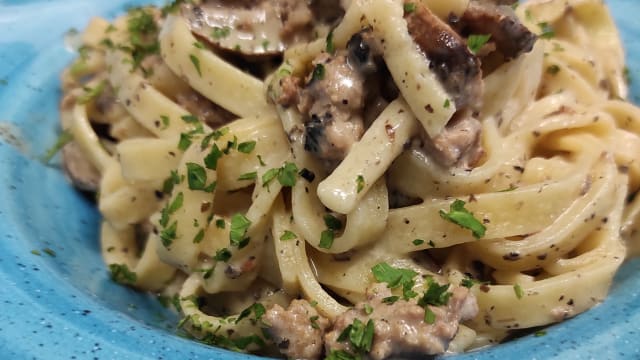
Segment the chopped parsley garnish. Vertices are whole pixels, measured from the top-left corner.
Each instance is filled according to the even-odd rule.
[[[165,228],[168,224],[169,220],[169,216],[179,209],[183,204],[184,196],[182,192],[179,192],[174,199],[163,208],[161,212],[161,217],[158,223]]]
[[[560,68],[559,66],[554,64],[547,67],[546,72],[551,75],[555,75],[559,73],[561,69]]]
[[[353,323],[349,325],[342,331],[337,340],[340,342],[349,341],[353,349],[360,354],[370,352],[373,342],[375,328],[373,319],[369,319],[365,325],[362,321],[356,318]]]
[[[411,242],[416,246],[419,246],[423,244],[424,244],[425,241],[421,239],[415,239]]]
[[[253,312],[255,316],[254,319],[255,321],[259,321],[266,311],[265,307],[260,303],[255,303],[243,310],[239,315],[235,322],[236,324],[243,319],[246,318]]]
[[[36,249],[32,250],[31,251],[30,250],[31,254],[39,256],[41,256],[41,254],[39,250],[34,250]]]
[[[257,157],[258,160],[260,165],[262,166],[266,166],[266,164],[263,160],[261,156],[261,155],[258,154]]]
[[[225,220],[223,219],[217,219],[215,223],[216,227],[220,229],[225,229]]]
[[[317,315],[313,316],[312,315],[309,319],[310,323],[311,323],[311,327],[315,329],[320,329],[319,324],[318,325],[317,321],[319,318],[319,316]]]
[[[297,238],[297,236],[294,232],[287,230],[286,229],[280,237],[280,240],[283,241],[295,239]]]
[[[524,291],[520,285],[519,284],[515,284],[513,287],[514,291],[515,294],[518,299],[521,299],[524,295]]]
[[[298,169],[295,163],[285,162],[282,167],[278,168],[273,168],[266,171],[262,176],[262,181],[264,187],[268,186],[273,179],[277,178],[280,184],[285,187],[292,187],[296,184]]]
[[[281,169],[278,175],[278,180],[282,186],[288,187],[292,187],[295,185],[297,177],[298,169],[295,163],[286,162]]]
[[[181,116],[181,118],[184,122],[189,123],[199,123],[199,121],[198,117],[190,114],[189,115],[185,115]]]
[[[103,92],[107,82],[106,80],[103,80],[93,88],[85,87],[84,88],[85,93],[77,98],[77,102],[80,104],[86,104],[91,101],[97,97]]]
[[[268,40],[264,40],[262,43],[263,50],[266,51],[268,50],[269,42]]]
[[[381,282],[387,283],[388,288],[395,288],[405,283],[413,282],[413,278],[419,274],[411,269],[396,268],[384,262],[376,264],[371,270],[376,281]]]
[[[489,40],[491,36],[491,34],[473,34],[469,36],[467,40],[467,44],[470,50],[473,54],[476,54]]]
[[[192,54],[190,54],[189,57],[191,62],[194,66],[199,76],[202,77],[202,74],[200,66],[200,61],[198,57]]]
[[[442,306],[447,304],[452,293],[448,291],[450,284],[446,284],[442,285],[438,284],[433,278],[428,278],[428,287],[423,296],[423,297],[418,300],[418,305],[425,307],[428,305],[437,306]]]
[[[399,300],[399,296],[390,296],[382,299],[382,302],[389,305],[393,304]]]
[[[323,64],[317,64],[314,68],[312,74],[312,81],[319,81],[324,79],[325,75],[325,68]]]
[[[204,238],[205,233],[203,229],[200,229],[198,233],[194,236],[193,243],[197,244],[201,242]]]
[[[540,28],[541,32],[539,36],[544,39],[549,39],[554,37],[555,35],[555,31],[548,22],[541,22],[537,24]]]
[[[449,108],[450,106],[450,99],[446,99],[443,104],[444,109],[445,108]]]
[[[432,241],[434,240],[429,240],[428,244],[429,244],[430,247],[435,248],[436,246],[434,242]]]
[[[185,0],[173,0],[172,2],[166,5],[161,9],[163,18],[164,16],[165,18],[168,14],[177,12],[179,8],[181,3],[185,2]]]
[[[330,54],[334,54],[335,50],[335,46],[333,40],[333,28],[328,34],[326,38],[326,44],[325,48],[326,52]]]
[[[408,14],[412,13],[414,12],[416,8],[416,4],[415,3],[407,2],[409,3],[404,3],[403,8],[405,13]]]
[[[231,258],[232,254],[230,250],[226,248],[222,248],[217,250],[215,256],[214,255],[214,260],[219,261],[226,262]]]
[[[49,248],[44,248],[42,251],[48,255],[52,257],[55,257],[56,255],[55,251]]]
[[[335,235],[333,230],[324,230],[321,234],[319,245],[320,248],[329,249],[330,249],[334,241],[334,239]]]
[[[252,222],[242,214],[236,214],[231,217],[230,234],[230,243],[238,248],[242,248],[248,244],[249,238],[246,238],[245,236],[248,229]]]
[[[170,119],[169,117],[165,115],[161,115],[160,117],[162,125],[163,125],[163,129],[167,129],[170,124]]]
[[[162,192],[165,194],[169,194],[172,192],[174,185],[180,184],[181,180],[181,179],[176,170],[171,170],[170,175],[164,182]]]
[[[363,176],[362,175],[358,175],[356,178],[356,187],[357,193],[359,193],[364,189],[365,185],[365,181]]]
[[[203,49],[205,48],[204,44],[198,41],[197,41],[193,43],[193,46],[199,49]]]
[[[45,164],[49,162],[64,146],[73,140],[73,136],[72,133],[66,130],[63,130],[56,140],[55,144],[48,149],[43,156],[42,160]]]
[[[354,355],[344,350],[332,350],[329,354],[325,359],[326,360],[358,360],[362,357]]]
[[[623,69],[623,74],[626,84],[629,85],[632,83],[632,79],[631,74],[629,68],[625,66]]]
[[[364,306],[364,311],[366,315],[370,315],[374,310],[372,306],[367,303],[365,303]]]
[[[177,221],[174,221],[170,226],[163,229],[160,233],[161,242],[165,248],[169,248],[169,247],[177,237]]]
[[[159,52],[159,44],[157,40],[157,36],[158,28],[154,18],[153,14],[142,8],[134,8],[129,11],[127,27],[129,34],[129,38],[130,46],[121,46],[120,49],[129,52],[132,57],[132,72],[140,67],[146,77],[151,72],[141,67],[142,61],[149,55],[154,54]]]
[[[187,168],[187,177],[189,189],[194,190],[201,190],[207,192],[213,192],[216,187],[216,181],[214,181],[208,185],[206,184],[207,180],[207,176],[206,171],[204,167],[196,163],[189,162],[186,164]]]
[[[461,280],[460,285],[464,287],[471,288],[475,283],[475,281],[473,279],[469,278],[465,278]]]
[[[205,167],[212,170],[216,170],[218,161],[224,154],[218,147],[217,144],[214,143],[209,153],[204,159]]]
[[[130,285],[135,284],[137,277],[136,273],[129,270],[128,266],[125,264],[110,264],[109,267],[111,279],[116,282],[121,284]]]
[[[238,177],[238,180],[253,180],[257,179],[257,172],[255,171],[251,172],[242,174]]]
[[[534,334],[535,337],[541,337],[546,335],[547,333],[547,332],[543,330],[538,330],[540,331],[536,331]]]
[[[461,200],[457,199],[450,205],[450,211],[446,212],[441,209],[439,213],[442,218],[455,224],[463,228],[471,230],[473,236],[477,239],[482,238],[485,234],[486,228],[479,220],[475,218],[471,212],[464,208],[465,202]]]
[[[330,214],[325,214],[323,218],[325,224],[329,230],[338,230],[342,229],[342,223],[339,219],[334,216]]]
[[[178,149],[185,151],[189,148],[192,143],[192,136],[187,133],[181,133],[180,136],[178,144]]]
[[[239,143],[237,148],[239,152],[247,154],[251,153],[255,148],[256,144],[256,141],[249,141],[245,142]]]
[[[213,31],[212,32],[212,37],[215,39],[221,39],[226,37],[230,35],[231,29],[230,27],[226,26],[222,27],[214,27]]]
[[[436,319],[436,316],[434,312],[427,306],[425,306],[424,309],[425,312],[424,317],[424,322],[428,324],[434,324]]]

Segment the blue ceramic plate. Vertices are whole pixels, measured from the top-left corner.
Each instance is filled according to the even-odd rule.
[[[56,166],[44,166],[38,159],[55,140],[58,127],[59,72],[74,56],[64,48],[63,36],[71,28],[83,29],[91,15],[113,17],[141,1],[57,0],[0,0],[0,240],[0,359],[205,359],[209,358],[234,360],[254,357],[205,346],[174,335],[175,316],[167,311],[151,296],[133,291],[110,281],[99,252],[97,231],[99,216],[92,203],[72,188]],[[640,260],[627,262],[616,278],[609,298],[600,306],[575,318],[551,327],[544,338],[529,336],[489,349],[456,357],[456,359],[554,358],[561,359],[587,359],[640,358],[640,275]],[[640,27],[636,21],[640,6],[637,0],[609,1],[624,38],[631,75],[640,80]],[[637,80],[633,85],[633,101],[640,102],[640,87]]]

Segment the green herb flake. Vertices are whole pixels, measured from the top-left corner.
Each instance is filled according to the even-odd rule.
[[[255,321],[259,321],[266,311],[265,307],[260,303],[254,303],[242,311],[238,317],[235,322],[237,325],[242,319],[246,318],[253,312],[255,317],[254,318]]]
[[[335,45],[333,41],[333,28],[328,34],[326,38],[326,44],[325,48],[326,52],[330,54],[334,54],[335,52]]]
[[[522,288],[519,284],[515,284],[513,287],[515,295],[519,299],[523,298],[524,294],[524,290]]]
[[[539,330],[534,333],[535,338],[536,337],[541,337],[546,335],[547,333],[547,332],[543,330]]]
[[[325,359],[326,360],[360,360],[361,358],[362,357],[356,356],[344,350],[332,350],[329,354]]]
[[[374,310],[372,306],[367,303],[365,303],[363,309],[366,315],[370,315]]]
[[[214,144],[211,149],[209,153],[204,159],[204,161],[206,168],[213,170],[217,169],[218,160],[224,155],[222,151],[218,148],[217,144]]]
[[[256,144],[256,141],[246,141],[248,142],[243,142],[238,144],[238,151],[242,153],[248,154],[252,152],[255,148]]]
[[[313,316],[312,315],[309,319],[310,323],[311,323],[311,327],[315,329],[320,329],[319,325],[318,325],[317,321],[319,318],[319,316],[317,315]]]
[[[107,84],[107,80],[103,80],[93,88],[88,87],[84,87],[84,91],[86,92],[77,98],[77,102],[80,104],[86,104],[88,103],[99,96],[104,90]]]
[[[632,83],[632,79],[630,70],[629,68],[625,66],[623,69],[623,76],[627,85],[629,85]]]
[[[260,165],[262,166],[266,166],[266,164],[262,158],[261,155],[258,154],[257,157],[258,160]]]
[[[279,239],[282,241],[292,240],[297,238],[297,236],[294,232],[287,230],[285,230]]]
[[[418,300],[418,305],[425,307],[428,305],[437,306],[442,306],[447,304],[452,293],[448,291],[450,284],[441,285],[431,278],[428,278],[428,287],[424,294],[422,298]]]
[[[362,175],[358,175],[356,178],[356,187],[357,193],[359,193],[364,189],[365,185],[365,181],[363,176]]]
[[[325,75],[325,68],[323,64],[317,64],[314,68],[312,74],[312,81],[319,81],[324,79]]]
[[[165,228],[161,231],[159,236],[164,247],[168,249],[173,242],[177,237],[177,221],[174,221],[169,227]]]
[[[69,143],[73,140],[73,136],[71,132],[64,130],[58,137],[54,145],[49,148],[42,157],[42,160],[45,164],[49,162],[65,145]]]
[[[202,77],[202,74],[200,66],[200,61],[198,57],[192,54],[190,54],[189,57],[197,72],[200,77]]]
[[[262,179],[263,187],[264,187],[268,186],[270,182],[278,176],[280,169],[278,168],[273,168],[268,170],[262,175]]]
[[[204,44],[198,41],[197,41],[193,43],[193,46],[199,49],[205,49],[205,48]]]
[[[415,3],[407,2],[409,3],[404,3],[403,9],[405,14],[410,14],[414,12],[416,8],[416,4]]]
[[[161,122],[163,126],[162,130],[163,129],[165,129],[169,127],[170,123],[170,118],[166,115],[161,115],[160,118]]]
[[[110,275],[112,280],[118,283],[126,285],[133,285],[137,280],[137,276],[135,272],[130,271],[126,264],[109,264]]]
[[[421,239],[415,239],[412,241],[413,245],[418,246],[423,245],[425,241]]]
[[[343,224],[342,223],[339,219],[334,216],[330,214],[325,214],[323,218],[325,224],[329,230],[334,230],[336,231],[342,229]]]
[[[251,224],[251,221],[243,215],[238,213],[232,216],[231,220],[230,231],[230,241],[231,245],[238,246],[236,247],[241,248],[248,243],[248,238],[245,238],[246,233]]]
[[[238,180],[253,180],[257,179],[257,172],[255,171],[251,172],[242,174],[238,177]]]
[[[200,243],[204,238],[205,233],[203,229],[200,229],[198,233],[194,236],[193,243],[196,244]]]
[[[382,282],[387,283],[388,288],[395,288],[406,282],[412,282],[414,277],[418,275],[418,273],[410,269],[396,268],[384,262],[376,264],[371,270],[373,275],[377,282]]]
[[[203,190],[206,186],[207,176],[206,171],[204,167],[196,163],[189,162],[186,164],[187,168],[187,175],[188,185],[190,190]]]
[[[424,322],[428,324],[434,324],[436,319],[436,316],[434,312],[427,306],[424,309],[425,312],[424,317]]]
[[[196,116],[189,114],[190,115],[185,115],[181,116],[181,118],[184,122],[192,124],[194,123],[198,123],[200,122],[197,116]]]
[[[226,26],[222,27],[214,27],[213,31],[212,32],[212,37],[215,39],[221,39],[226,37],[230,35],[231,29],[230,27]]]
[[[278,180],[282,186],[287,187],[292,187],[296,184],[298,169],[295,163],[290,162],[286,162],[281,168],[278,173]]]
[[[461,280],[460,285],[464,287],[471,288],[475,283],[475,281],[473,279],[469,278],[465,278]]]
[[[262,47],[265,52],[267,51],[269,46],[269,42],[268,40],[264,40],[262,43]]]
[[[467,41],[467,45],[472,53],[475,54],[490,40],[491,36],[491,34],[473,34],[468,37]]]
[[[399,300],[401,298],[398,296],[390,296],[382,299],[382,302],[389,305],[393,304]]]
[[[441,209],[439,213],[442,218],[455,224],[463,228],[471,230],[473,236],[478,239],[482,238],[485,234],[486,228],[479,220],[475,218],[471,212],[464,208],[465,202],[461,200],[457,199],[450,205],[450,211],[446,212]]]
[[[444,109],[445,108],[449,108],[450,106],[450,100],[448,99],[446,99],[443,104]]]
[[[176,170],[171,170],[170,175],[163,183],[162,193],[167,194],[167,195],[171,193],[173,189],[173,187],[181,182],[181,180]]]
[[[319,243],[319,247],[325,249],[330,249],[333,243],[335,234],[332,230],[324,230],[321,234],[320,242]]]
[[[218,261],[227,262],[232,256],[232,254],[230,250],[226,248],[222,248],[217,250],[215,256],[214,255],[214,260]]]
[[[178,149],[184,151],[185,151],[189,148],[192,143],[192,135],[191,135],[187,133],[181,133],[180,136],[178,144]]]
[[[30,253],[37,256],[41,256],[41,254],[39,250],[34,250],[36,249],[32,250],[31,249]]]
[[[432,241],[434,240],[429,240],[428,245],[433,248],[437,247],[436,246],[434,242]]]
[[[375,329],[374,321],[370,318],[365,325],[362,321],[356,318],[353,323],[347,326],[339,336],[337,340],[340,342],[344,342],[348,340],[354,349],[360,354],[370,352],[372,347]]]
[[[539,36],[540,38],[547,39],[553,38],[555,35],[555,31],[552,27],[548,22],[541,22],[537,24],[540,28],[541,32]]]
[[[225,220],[223,219],[217,219],[215,223],[216,227],[220,229],[225,229]]]
[[[546,72],[547,73],[551,75],[555,75],[559,73],[561,69],[558,65],[557,65],[554,64],[547,67]]]

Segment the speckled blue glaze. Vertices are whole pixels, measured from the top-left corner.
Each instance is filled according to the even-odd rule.
[[[154,298],[117,285],[110,281],[101,259],[97,242],[98,214],[90,201],[71,188],[53,161],[52,166],[44,166],[37,158],[55,141],[57,127],[58,73],[74,56],[63,47],[63,35],[70,28],[83,28],[92,14],[113,17],[129,6],[139,4],[143,1],[90,1],[0,0],[0,359],[216,359],[237,360],[255,357],[207,347],[174,335],[175,316],[162,308]],[[600,306],[571,320],[549,328],[545,337],[528,336],[493,348],[450,358],[455,359],[615,359],[640,358],[640,259],[625,264],[617,276],[609,298]],[[638,0],[611,0],[609,4],[621,29],[628,53],[628,64],[633,78],[640,79],[640,26],[637,22],[640,5]],[[640,104],[640,80],[632,83],[632,99]],[[48,255],[42,249],[53,249],[55,256]],[[40,250],[41,256],[33,255],[31,250]]]

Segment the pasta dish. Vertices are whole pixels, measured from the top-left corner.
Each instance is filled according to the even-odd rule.
[[[78,189],[95,193],[101,217],[100,241],[103,257],[114,281],[154,294],[181,315],[178,330],[200,342],[237,351],[300,359],[370,359],[463,352],[508,340],[523,329],[534,329],[572,317],[604,301],[616,270],[637,245],[640,200],[635,196],[640,186],[640,110],[625,100],[627,95],[623,49],[612,18],[601,0],[535,0],[522,3],[506,0],[207,0],[174,2],[163,7],[133,8],[112,22],[95,17],[79,36],[78,58],[61,74],[63,94],[60,107],[63,136],[60,141],[64,170]]]

